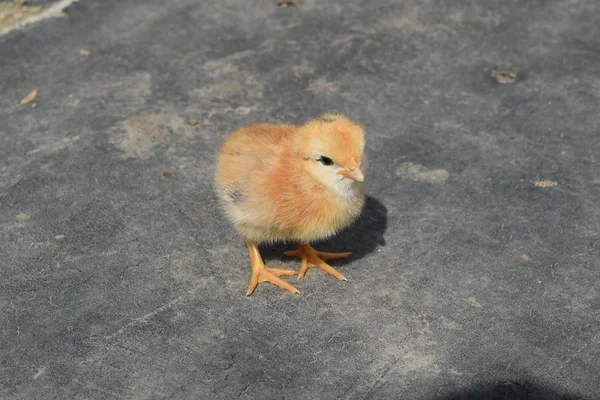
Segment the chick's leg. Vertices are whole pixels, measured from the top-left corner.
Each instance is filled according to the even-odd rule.
[[[299,247],[298,250],[286,251],[284,254],[288,256],[293,256],[301,258],[301,267],[298,273],[298,280],[304,277],[309,268],[316,267],[340,280],[348,281],[345,277],[324,261],[347,258],[351,253],[347,252],[343,253],[332,253],[316,251],[316,250],[307,244],[299,243]]]
[[[295,287],[279,278],[279,276],[292,276],[297,273],[294,271],[266,267],[261,256],[257,245],[252,243],[246,243],[249,251],[252,267],[252,274],[249,286],[247,292],[247,296],[250,296],[254,291],[259,283],[265,282],[269,282],[279,287],[288,291],[293,294],[298,294],[299,292]]]

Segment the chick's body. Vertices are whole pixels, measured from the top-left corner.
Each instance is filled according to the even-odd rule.
[[[302,258],[304,273],[310,264],[326,270],[319,262],[331,269],[326,271],[340,279],[346,279],[322,261],[328,259],[347,257],[348,253],[337,255],[316,252],[307,243],[331,236],[354,221],[359,214],[364,203],[363,177],[360,167],[364,145],[362,130],[350,120],[340,115],[327,114],[302,126],[260,124],[247,127],[236,131],[227,138],[220,151],[216,180],[217,192],[227,217],[247,242],[251,254],[256,253],[252,265],[262,263],[257,247],[258,243],[293,240],[300,242],[300,248],[293,255]],[[291,275],[289,271],[280,275]]]
[[[341,196],[325,188],[302,170],[302,165],[293,154],[294,126],[257,125],[236,131],[224,144],[218,168],[220,180],[219,194],[227,214],[240,234],[249,241],[257,243],[285,240],[296,240],[308,242],[328,237],[352,222],[360,212],[364,201],[362,186],[358,187],[355,193],[349,196]]]

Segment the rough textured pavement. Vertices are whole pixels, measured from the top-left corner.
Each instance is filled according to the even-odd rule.
[[[306,0],[298,7],[280,8],[268,0],[82,1],[67,8],[68,18],[46,20],[0,38],[0,399],[452,399],[600,399],[600,132],[600,3],[593,0],[417,1]],[[295,296],[264,284],[248,299],[244,294],[251,271],[245,245],[220,214],[212,188],[215,153],[227,132],[254,122],[300,122],[328,110],[343,112],[363,124],[368,134],[368,202],[363,217],[350,229],[317,249],[354,251],[352,258],[334,263],[350,281],[342,284],[314,269],[296,285],[303,295]],[[276,246],[263,251],[270,266],[298,268],[298,262],[280,255],[289,246]],[[495,66],[517,72],[515,83],[500,84],[489,75]],[[32,90],[38,89],[37,108],[16,104]]]

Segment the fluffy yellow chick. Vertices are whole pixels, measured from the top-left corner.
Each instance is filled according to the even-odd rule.
[[[363,161],[364,135],[361,127],[340,114],[325,114],[300,126],[262,124],[246,127],[233,132],[226,140],[220,150],[216,174],[216,187],[219,198],[227,217],[245,240],[250,254],[252,275],[246,295],[251,295],[259,283],[269,282],[294,294],[299,293],[297,289],[278,277],[296,275],[294,271],[266,267],[259,252],[258,244],[267,242],[288,241],[299,241],[299,249],[286,252],[285,255],[300,257],[301,264],[297,279],[303,278],[310,267],[317,267],[340,280],[347,279],[324,261],[348,257],[350,253],[327,253],[317,251],[310,246],[310,242],[329,237],[350,224],[358,217],[364,204],[363,173],[360,168]]]

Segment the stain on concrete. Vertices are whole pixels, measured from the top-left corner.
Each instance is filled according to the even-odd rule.
[[[328,81],[326,78],[322,77],[315,80],[309,84],[307,90],[316,93],[334,93],[339,91],[339,83]]]
[[[121,149],[124,150],[126,158],[131,158],[148,159],[153,153],[158,145],[173,143],[180,140],[188,140],[194,138],[196,135],[194,127],[189,125],[184,117],[180,115],[172,113],[161,113],[159,114],[151,114],[132,117],[124,121],[120,130],[120,137],[116,142]]]
[[[27,222],[31,220],[31,217],[29,215],[22,213],[20,213],[16,215],[16,217],[19,221],[23,223],[23,222]]]
[[[189,96],[198,100],[221,100],[225,99],[246,98],[260,99],[263,95],[264,87],[258,80],[258,74],[254,72],[243,65],[243,61],[249,58],[253,55],[253,51],[242,51],[217,60],[212,60],[207,62],[201,66],[201,70],[205,71],[211,82],[196,88],[190,89]]]
[[[396,175],[399,177],[406,178],[415,181],[436,184],[444,183],[449,178],[449,173],[443,169],[428,169],[421,165],[407,162],[400,165],[396,170]]]
[[[73,137],[68,137],[58,141],[50,142],[46,144],[40,146],[26,153],[28,155],[33,155],[39,153],[53,153],[61,150],[70,146],[75,142],[79,141],[80,137],[78,135]]]
[[[43,367],[39,369],[33,377],[34,380],[36,380],[45,374],[47,370],[47,367]]]
[[[83,105],[89,106],[98,104],[117,103],[125,110],[146,103],[147,99],[151,98],[152,92],[152,74],[145,72],[138,72],[117,80],[105,74],[98,74],[91,79],[82,81],[78,84],[77,90],[63,100],[63,105],[71,107],[79,107]]]
[[[424,371],[428,372],[437,373],[441,372],[440,366],[435,363],[435,359],[430,355],[419,353],[415,351],[409,351],[401,357],[401,363],[402,367],[405,372]]]
[[[465,300],[470,306],[477,308],[481,308],[482,306],[477,300],[475,297],[470,297]]]

